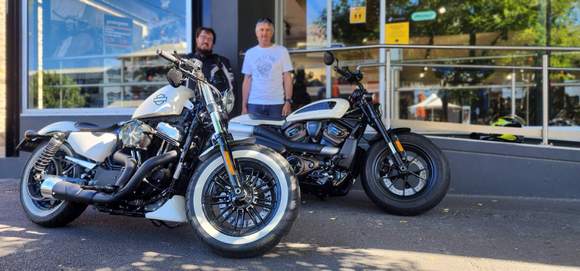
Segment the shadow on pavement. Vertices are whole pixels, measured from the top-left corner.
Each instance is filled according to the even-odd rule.
[[[167,270],[171,269],[194,270],[358,270],[362,269],[383,270],[475,270],[479,269],[516,270],[580,269],[580,202],[570,202],[522,199],[464,197],[450,196],[432,211],[418,217],[402,217],[385,214],[374,206],[360,190],[344,198],[332,198],[324,201],[308,196],[304,196],[300,215],[291,232],[276,249],[261,257],[239,260],[220,258],[207,249],[193,234],[188,224],[175,229],[157,228],[144,219],[105,215],[89,209],[76,221],[64,228],[46,229],[29,222],[19,204],[15,183],[0,183],[0,265],[2,270],[60,269],[121,270]]]

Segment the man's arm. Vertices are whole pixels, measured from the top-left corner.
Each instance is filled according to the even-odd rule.
[[[292,99],[293,91],[292,76],[291,78],[290,72],[284,72],[283,75],[284,99]],[[285,100],[282,114],[283,116],[287,116],[291,111],[291,104]]]
[[[252,78],[251,75],[245,75],[244,78],[242,88],[242,114],[246,114],[247,112],[247,106],[250,90],[251,82]]]
[[[227,77],[229,85],[229,89],[234,93],[236,93],[236,82],[235,75],[231,66],[228,59],[220,56],[221,65],[220,69],[221,68]]]

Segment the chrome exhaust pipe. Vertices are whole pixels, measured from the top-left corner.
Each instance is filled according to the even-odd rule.
[[[58,176],[52,175],[45,175],[44,179],[41,184],[40,188],[40,192],[43,197],[45,198],[52,199],[57,199],[53,196],[56,194],[52,191],[54,187],[57,183],[65,181],[63,179]]]

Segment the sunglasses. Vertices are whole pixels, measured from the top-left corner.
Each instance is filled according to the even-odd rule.
[[[262,18],[258,19],[257,23],[265,23],[272,24],[273,26],[273,21],[269,18]]]

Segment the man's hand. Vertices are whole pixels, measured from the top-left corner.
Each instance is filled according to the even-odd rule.
[[[289,102],[285,102],[282,110],[282,116],[286,117],[287,116],[291,113],[291,104]]]

